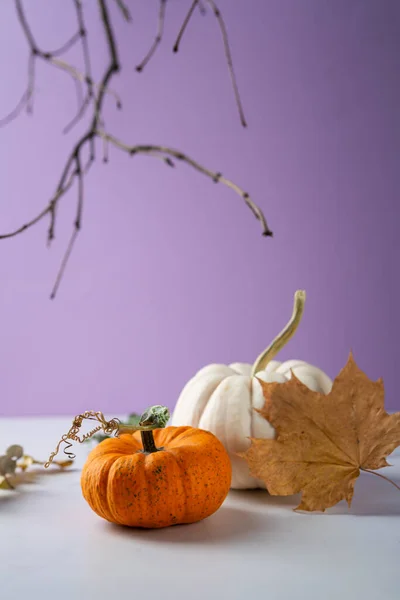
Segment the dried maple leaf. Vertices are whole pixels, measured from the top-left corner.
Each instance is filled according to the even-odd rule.
[[[276,431],[275,440],[251,439],[251,447],[240,455],[246,459],[252,475],[264,481],[270,494],[286,496],[302,492],[301,502],[297,509],[308,511],[324,510],[345,499],[350,507],[353,496],[355,482],[361,470],[371,472],[389,465],[386,458],[400,443],[400,413],[389,415],[384,408],[384,389],[382,380],[373,383],[357,366],[351,353],[349,360],[334,382],[331,392],[327,395],[311,391],[294,376],[286,383],[266,383],[260,380],[266,403],[259,413],[269,421]]]

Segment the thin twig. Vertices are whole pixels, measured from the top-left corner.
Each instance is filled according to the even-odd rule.
[[[79,109],[83,102],[82,83],[79,78],[75,79],[74,80],[76,89],[77,101],[78,111]]]
[[[24,224],[18,228],[10,232],[4,234],[0,234],[0,240],[14,237],[23,232],[27,230],[36,224],[44,218],[50,211],[49,206],[46,206],[38,215],[28,222]]]
[[[31,93],[28,93],[27,98],[26,110],[27,114],[31,115],[33,114],[34,88],[35,77],[36,71],[36,67],[35,56],[31,54],[28,61],[28,87],[31,80]]]
[[[109,144],[107,139],[105,138],[103,138],[103,163],[108,163],[109,157]]]
[[[96,134],[105,139],[118,148],[130,154],[131,156],[139,154],[155,155],[158,154],[163,158],[167,157],[182,161],[209,178],[216,183],[220,183],[231,189],[235,192],[243,199],[254,215],[260,222],[265,236],[272,236],[273,234],[269,227],[262,211],[251,199],[248,193],[232,181],[226,178],[220,173],[212,171],[180,151],[166,146],[150,145],[138,145],[130,146],[113,136],[101,130]]]
[[[82,32],[81,31],[77,31],[66,43],[59,48],[55,50],[52,51],[51,54],[54,57],[61,56],[74,46],[79,40],[82,36]]]
[[[53,205],[57,204],[61,197],[67,193],[71,187],[75,177],[75,172],[72,172],[66,182],[64,186],[58,190],[51,199],[46,207],[37,215],[32,219],[20,227],[8,233],[4,234],[0,234],[0,240],[14,237],[19,234],[24,232],[32,227],[42,220],[47,215],[51,213]]]
[[[22,96],[20,100],[14,109],[10,113],[0,120],[0,127],[6,126],[19,116],[24,108],[28,109],[30,101],[33,95],[34,89],[35,67],[35,57],[31,54],[28,61],[28,82],[27,87]],[[32,112],[30,109],[28,112]]]
[[[25,16],[21,0],[15,0],[16,4],[16,9],[19,20],[24,32],[29,45],[33,53],[39,52],[38,48],[32,33]]]
[[[178,52],[181,40],[184,33],[196,7],[199,3],[199,0],[193,0],[193,1],[189,10],[178,33],[175,43],[173,47],[173,52]]]
[[[23,7],[22,0],[15,0],[17,15],[30,49],[30,55],[28,63],[28,85],[15,109],[0,121],[0,127],[8,124],[16,118],[26,106],[32,113],[31,102],[34,90],[34,68],[36,59],[39,58],[70,75],[76,84],[80,82],[85,83],[87,87],[85,99],[81,101],[78,95],[78,102],[79,108],[77,114],[65,128],[64,133],[68,132],[84,115],[94,95],[94,90],[101,86],[93,82],[91,73],[90,56],[87,38],[87,31],[85,26],[81,0],[74,0],[78,24],[78,31],[62,46],[51,52],[41,50],[37,44],[27,20]],[[85,73],[81,73],[77,68],[58,57],[69,50],[79,39],[81,39],[85,69]],[[122,103],[118,94],[106,86],[105,92],[115,98],[117,110],[122,108]]]
[[[234,93],[235,100],[238,110],[241,123],[243,127],[247,127],[247,124],[241,99],[234,70],[228,35],[224,20],[220,11],[213,0],[207,0],[218,22],[220,29],[223,41],[225,55]],[[202,14],[204,14],[204,6],[197,0],[193,0],[189,10],[184,20],[173,47],[173,52],[178,52],[181,40],[196,7],[198,4]]]
[[[26,107],[28,112],[32,113],[32,100],[34,89],[35,62],[37,58],[50,62],[58,60],[56,57],[70,49],[78,38],[78,33],[73,36],[62,46],[53,52],[44,52],[39,49],[28,23],[23,9],[22,0],[15,0],[16,9],[17,15],[30,49],[30,53],[28,61],[28,84],[26,89],[16,107],[4,118],[0,120],[0,127],[5,126],[18,117],[22,110]]]
[[[85,24],[81,0],[74,0],[81,40],[85,71],[86,78],[86,82],[89,88],[89,95],[93,95],[90,54],[88,42],[88,36]]]
[[[128,8],[123,0],[116,0],[116,2],[124,18],[127,22],[131,22],[132,20],[132,18],[130,12]]]
[[[247,123],[245,117],[240,95],[234,70],[228,35],[227,32],[224,20],[220,11],[213,0],[207,0],[214,13],[215,16],[218,22],[223,40],[224,50],[233,88],[235,99],[239,113],[241,123],[243,127],[247,127]]]
[[[85,83],[87,79],[85,75],[73,66],[66,62],[60,59],[51,57],[52,58],[48,59],[50,63],[60,69],[65,71],[70,74],[72,78]],[[122,101],[120,97],[115,90],[106,86],[103,90],[103,92],[111,96],[115,99],[116,106],[118,109],[122,108]],[[102,83],[98,84],[92,81],[91,83],[92,88],[100,90]]]
[[[104,74],[98,87],[98,94],[95,99],[94,112],[92,121],[88,131],[76,144],[65,166],[58,185],[58,189],[63,189],[68,174],[74,162],[80,161],[80,153],[88,141],[90,145],[90,152],[93,152],[93,140],[96,136],[97,128],[101,120],[101,112],[105,96],[108,91],[108,85],[113,75],[119,71],[119,61],[116,43],[109,16],[106,0],[98,0],[101,18],[109,51],[109,63],[106,68]],[[79,231],[75,224],[75,228],[60,267],[53,290],[50,297],[54,299],[57,292]],[[83,178],[81,171],[79,177],[80,183],[78,186],[78,212],[79,210],[79,203],[83,201]]]
[[[162,40],[164,28],[165,16],[166,4],[167,0],[159,0],[160,4],[159,3],[158,31],[152,45],[144,58],[139,65],[136,66],[136,71],[141,72],[145,67],[148,63],[154,54],[158,46]]]
[[[91,64],[87,32],[85,24],[81,0],[74,0],[75,9],[77,18],[81,42],[85,74],[84,78],[87,88],[86,95],[75,116],[66,126],[63,131],[64,134],[68,133],[83,117],[94,95],[92,74],[91,71]]]
[[[65,134],[69,133],[73,128],[83,117],[89,105],[91,100],[91,96],[87,93],[83,101],[80,105],[80,107],[78,111],[71,121],[64,127],[63,132]]]
[[[83,180],[83,172],[81,167],[81,163],[79,155],[77,155],[76,160],[76,175],[78,182],[78,198],[76,219],[74,224],[77,231],[81,229],[82,218],[83,204],[84,195]]]
[[[64,61],[62,61],[57,57],[71,47],[71,40],[74,40],[74,36],[62,47],[54,52],[45,52],[39,49],[27,20],[23,9],[22,0],[15,0],[16,4],[17,15],[26,38],[30,47],[31,55],[32,59],[40,58],[67,72],[75,79],[80,79],[79,72],[73,67]],[[79,36],[81,36],[81,32],[79,31]]]
[[[117,108],[121,106],[120,100],[109,87],[111,79],[120,70],[116,41],[112,28],[108,10],[109,0],[97,0],[109,55],[101,81],[97,84],[92,80],[88,41],[81,0],[74,0],[78,23],[78,32],[54,53],[45,53],[39,49],[26,19],[22,6],[22,0],[15,0],[19,19],[31,51],[29,59],[28,78],[28,86],[20,102],[14,111],[6,118],[6,123],[16,117],[24,107],[29,108],[34,92],[34,68],[36,58],[40,58],[70,74],[74,80],[86,84],[86,94],[79,110],[68,129],[82,117],[89,105],[93,103],[93,113],[88,129],[75,143],[66,161],[54,194],[45,208],[33,219],[12,232],[0,235],[0,239],[16,236],[35,225],[48,215],[50,220],[47,238],[49,244],[54,237],[59,203],[77,179],[77,206],[73,232],[59,269],[51,295],[54,299],[62,280],[73,248],[82,225],[82,214],[84,198],[84,179],[95,160],[96,139],[99,138],[103,144],[106,160],[108,156],[107,146],[110,144],[132,155],[144,154],[162,160],[167,166],[174,167],[177,160],[184,162],[216,183],[221,183],[231,189],[241,197],[262,225],[263,235],[272,236],[262,211],[243,189],[220,173],[212,171],[178,150],[166,146],[150,145],[127,145],[110,134],[106,133],[102,111],[106,96],[111,94],[116,98]],[[81,38],[84,66],[83,74],[59,57],[77,42]],[[164,25],[166,0],[160,0],[159,25],[158,34],[150,52],[142,63],[142,68],[148,62],[162,38]],[[228,64],[234,81],[232,62],[225,27],[219,12],[214,3],[209,1],[220,24],[223,35]],[[193,4],[184,25],[184,31],[196,5],[203,6],[199,0]],[[116,1],[121,11],[126,4]],[[82,170],[83,156],[87,162]]]
[[[51,243],[55,236],[55,232],[56,216],[57,203],[55,201],[51,201],[49,206],[50,222],[48,229],[47,240],[47,246],[50,247]]]
[[[89,141],[89,154],[84,170],[84,174],[86,174],[95,160],[95,137],[92,137]]]
[[[52,300],[55,298],[61,282],[64,275],[65,271],[67,265],[74,246],[76,240],[79,232],[77,229],[74,229],[72,234],[68,245],[60,266],[50,297]]]

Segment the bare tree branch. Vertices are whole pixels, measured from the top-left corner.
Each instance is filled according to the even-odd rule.
[[[85,35],[82,31],[83,30],[79,30],[63,45],[59,48],[51,52],[51,55],[54,57],[60,56],[64,54],[70,49]],[[78,1],[80,0],[75,0]]]
[[[84,174],[86,174],[95,160],[95,139],[93,136],[89,141],[89,154],[84,170]]]
[[[66,194],[71,187],[74,180],[75,174],[73,171],[68,178],[64,186],[54,194],[47,206],[36,216],[32,219],[18,228],[8,233],[4,234],[0,234],[0,240],[3,239],[14,237],[23,232],[29,229],[38,223],[52,211],[52,206],[56,204],[62,196]]]
[[[38,47],[26,17],[21,0],[15,0],[18,18],[30,48],[30,54],[28,64],[28,85],[19,102],[15,108],[7,116],[0,120],[0,127],[6,125],[16,118],[25,107],[29,108],[29,103],[31,102],[34,91],[34,70],[36,58],[39,58],[70,75],[75,82],[85,83],[87,87],[85,98],[82,102],[78,102],[80,106],[78,112],[68,125],[64,128],[64,133],[70,131],[75,124],[83,117],[94,95],[94,89],[99,85],[92,81],[89,48],[87,38],[87,31],[85,26],[81,0],[74,0],[75,9],[77,14],[78,30],[64,45],[54,51],[43,51]],[[85,69],[85,73],[81,73],[77,68],[65,61],[58,58],[70,49],[80,38],[81,40]],[[117,109],[122,108],[122,102],[119,96],[114,90],[107,88],[106,93],[114,97]]]
[[[84,195],[83,178],[83,173],[81,165],[81,161],[79,155],[76,158],[76,171],[75,171],[78,182],[78,195],[77,212],[75,222],[75,227],[78,232],[81,228],[82,218]]]
[[[62,70],[70,74],[72,78],[78,81],[83,82],[87,82],[87,77],[70,64],[58,58],[52,57],[48,59],[49,63]],[[119,95],[110,87],[106,86],[103,90],[103,93],[108,94],[114,98],[117,110],[122,108],[122,101]],[[91,88],[92,90],[89,96],[89,101],[94,89],[98,90],[102,87],[102,83],[98,84],[92,81],[91,82]],[[71,127],[67,126],[69,129]]]
[[[207,0],[214,13],[219,25],[223,41],[226,59],[231,79],[232,85],[234,91],[235,99],[239,113],[241,123],[243,127],[247,127],[247,123],[245,117],[240,95],[234,70],[230,47],[229,40],[224,20],[220,11],[213,0]]]
[[[159,0],[160,4],[159,3],[158,31],[152,45],[149,50],[140,64],[136,66],[136,71],[141,72],[145,67],[148,63],[154,54],[157,49],[158,45],[161,43],[164,29],[165,16],[166,4],[167,0]]]
[[[75,228],[65,255],[56,279],[56,282],[50,297],[54,299],[63,276],[68,261],[79,231],[81,224],[80,220],[83,201],[83,175],[80,167],[81,163],[80,154],[86,143],[90,142],[90,152],[94,151],[92,141],[96,135],[97,128],[101,122],[101,112],[105,95],[108,90],[108,85],[113,75],[119,71],[120,67],[115,39],[111,26],[106,0],[98,0],[102,22],[109,51],[109,63],[100,82],[98,94],[95,100],[94,113],[90,127],[88,131],[76,144],[66,164],[58,185],[58,190],[62,190],[71,167],[74,161],[79,166],[78,170],[79,174],[78,179],[78,210],[75,222]]]
[[[263,235],[272,237],[273,233],[269,228],[266,220],[261,210],[251,199],[248,193],[232,181],[226,178],[220,173],[212,171],[180,151],[166,146],[156,145],[136,145],[130,146],[111,135],[103,131],[96,131],[98,135],[120,149],[126,152],[132,156],[142,154],[158,157],[164,159],[171,159],[166,163],[173,167],[172,159],[180,160],[209,178],[216,183],[220,183],[231,189],[235,192],[243,199],[254,215],[260,222],[262,226],[262,233]]]
[[[86,93],[77,113],[66,129],[70,130],[77,121],[82,118],[91,104],[93,110],[87,131],[76,141],[66,161],[54,194],[44,209],[35,217],[14,231],[0,235],[0,239],[14,237],[34,226],[48,215],[50,221],[47,236],[48,245],[54,239],[57,220],[57,213],[59,202],[77,182],[77,203],[72,235],[60,266],[50,298],[55,298],[63,277],[73,248],[82,226],[82,216],[84,200],[84,179],[96,158],[96,139],[103,143],[103,161],[108,162],[108,147],[111,145],[133,156],[141,154],[153,157],[163,161],[167,166],[174,167],[177,160],[183,162],[216,183],[221,183],[238,194],[261,223],[263,235],[272,236],[272,233],[261,210],[243,189],[220,173],[208,169],[181,151],[162,145],[128,145],[106,131],[102,111],[106,97],[111,95],[116,99],[117,107],[121,108],[121,101],[109,86],[112,79],[120,70],[120,66],[115,36],[111,24],[108,8],[109,0],[97,0],[109,55],[101,80],[97,84],[92,80],[88,39],[81,0],[73,0],[77,16],[78,30],[64,45],[54,52],[44,52],[39,49],[25,16],[21,0],[15,0],[19,20],[30,48],[30,54],[28,64],[28,85],[17,107],[0,124],[5,124],[16,118],[25,107],[29,109],[34,94],[35,64],[36,58],[40,58],[65,71],[77,82],[82,83],[86,86]],[[228,65],[233,83],[242,123],[245,122],[233,70],[225,24],[213,0],[207,0],[213,10],[221,28]],[[84,74],[59,57],[77,43],[80,38],[84,63]],[[158,33],[149,52],[141,64],[141,69],[147,64],[162,39],[165,16],[166,0],[160,0]],[[204,4],[199,0],[195,0],[191,5],[177,38],[177,47],[196,6],[202,9]],[[123,0],[115,0],[124,17],[127,18],[127,8]]]
[[[62,260],[59,271],[58,271],[54,285],[50,295],[50,299],[55,299],[58,290],[65,272],[66,268],[78,235],[78,230],[74,229],[73,231],[65,253]]]
[[[191,18],[194,11],[196,7],[199,3],[199,0],[193,0],[193,1],[189,10],[178,33],[175,43],[173,47],[173,52],[178,52],[180,43],[183,35]]]
[[[84,79],[87,88],[85,98],[80,104],[77,113],[64,129],[63,133],[67,133],[83,118],[88,107],[94,96],[93,83],[91,71],[91,64],[87,32],[85,24],[81,0],[74,0],[74,4],[76,13],[79,30],[79,35],[81,39],[82,52],[83,56],[85,73]]]
[[[132,18],[130,12],[128,8],[123,0],[115,0],[124,18],[127,22],[131,22],[132,20]]]
[[[243,127],[247,127],[247,123],[245,118],[244,111],[240,95],[234,70],[228,35],[227,32],[224,20],[220,11],[213,0],[207,0],[218,22],[220,29],[223,41],[225,55],[234,93],[235,100],[239,114],[240,120]],[[200,0],[193,0],[188,12],[178,33],[173,49],[175,53],[179,51],[180,43],[196,7],[199,6],[200,11],[203,15],[205,13],[205,9]]]
[[[0,120],[0,128],[7,125],[19,116],[24,108],[26,108],[28,112],[32,112],[31,102],[34,91],[35,67],[35,57],[31,54],[28,61],[28,82],[27,87],[22,96],[20,100],[14,109],[7,115]]]
[[[50,298],[54,299],[58,290],[59,286],[61,282],[72,251],[79,232],[81,228],[84,197],[84,174],[82,170],[79,154],[75,160],[76,164],[76,168],[74,173],[77,179],[78,185],[78,197],[76,219],[75,217],[74,228],[70,240],[63,258],[51,293]]]
[[[37,45],[34,37],[27,20],[23,9],[22,0],[16,0],[16,9],[19,20],[30,48],[30,61],[34,65],[34,61],[39,58],[50,63],[71,75],[75,82],[82,80],[82,77],[78,70],[58,58],[61,55],[69,50],[79,38],[86,34],[80,28],[77,33],[72,36],[68,41],[59,48],[51,52],[44,52]],[[33,93],[34,81],[33,76],[31,82],[31,93],[29,94],[28,103],[30,102]],[[81,0],[76,0],[79,4]]]
[[[21,0],[15,0],[16,4],[16,9],[19,20],[24,32],[29,45],[31,49],[33,54],[35,54],[39,52],[38,48],[25,16]]]
[[[108,163],[109,157],[109,143],[108,141],[104,136],[103,141],[103,163]]]

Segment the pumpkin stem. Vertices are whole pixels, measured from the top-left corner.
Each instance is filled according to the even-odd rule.
[[[159,449],[155,444],[154,435],[153,437],[153,433],[150,429],[150,431],[141,431],[141,436],[143,448],[143,453],[148,454],[153,453],[159,451]]]
[[[306,296],[305,290],[296,290],[294,297],[294,304],[292,316],[285,327],[272,342],[257,358],[252,367],[251,376],[253,377],[260,371],[264,369],[267,365],[278,353],[292,337],[297,329],[303,315]]]
[[[168,421],[170,416],[168,409],[163,406],[157,405],[148,409],[142,414],[139,422],[139,426],[150,426],[156,428],[164,428]],[[159,451],[155,444],[155,442],[152,430],[145,430],[141,429],[141,436],[144,453],[151,453]]]

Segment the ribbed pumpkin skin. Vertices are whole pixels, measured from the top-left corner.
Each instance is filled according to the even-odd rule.
[[[172,427],[154,430],[154,439],[157,447],[165,449],[148,455],[143,453],[140,432],[105,440],[92,450],[83,468],[81,478],[82,493],[87,502],[98,515],[111,522],[128,526],[147,528],[160,528],[175,524],[196,522],[210,516],[220,507],[227,495],[231,484],[231,465],[229,457],[221,442],[212,433],[186,426]]]

